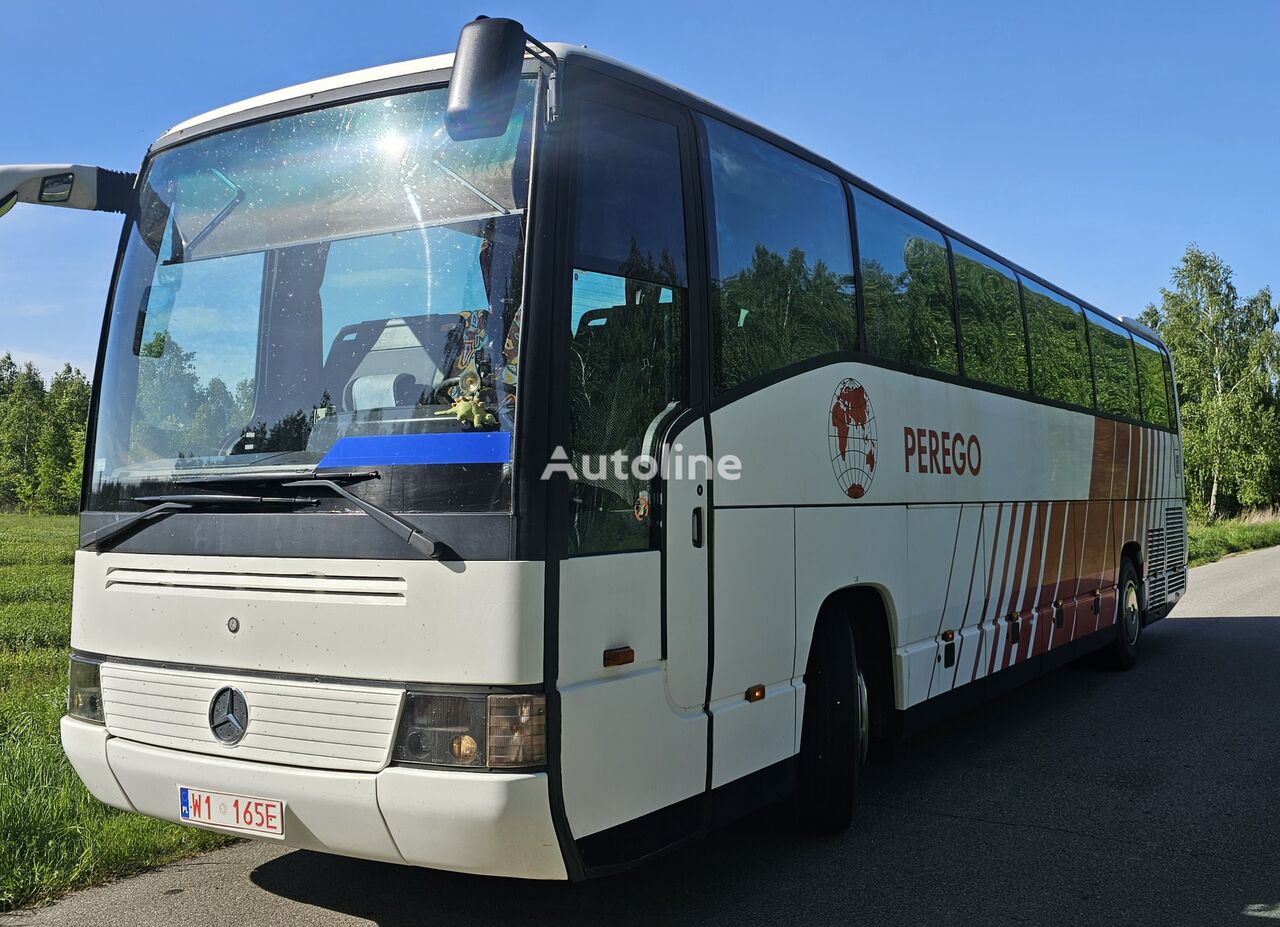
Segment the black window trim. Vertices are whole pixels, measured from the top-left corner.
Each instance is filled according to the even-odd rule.
[[[1162,356],[1162,364],[1166,386],[1169,428],[1176,433],[1179,431],[1178,422],[1178,408],[1176,384],[1174,380],[1171,354],[1163,344],[1159,346]]]
[[[768,129],[697,96],[652,77],[600,59],[575,56],[574,64],[582,71],[594,71],[648,91],[687,108],[693,115],[704,192],[708,187],[709,156],[702,132],[702,117],[715,119],[749,134],[830,173],[848,185],[876,197],[959,242],[1013,270],[1018,276],[1032,281],[1084,309],[1091,310],[1133,333],[1132,326],[1054,284],[856,175],[841,166]],[[710,412],[752,393],[794,376],[835,363],[853,362],[881,367],[1066,410],[1177,434],[1175,428],[1163,428],[1135,419],[1099,412],[1095,401],[1093,410],[916,366],[907,367],[860,351],[847,351],[810,358],[708,397]],[[708,220],[704,251],[709,266],[714,266],[714,237]],[[858,263],[854,262],[857,299],[860,305],[862,292]],[[707,220],[713,219],[709,206],[710,196],[704,196]],[[859,338],[862,345],[863,325],[859,324]],[[1034,380],[1034,372],[1029,363],[1029,379]],[[708,342],[715,349],[714,336]]]
[[[1137,352],[1137,345],[1134,337],[1131,332],[1129,335],[1130,351],[1132,356],[1139,404],[1139,417],[1144,421],[1148,421],[1148,417],[1145,406],[1145,400],[1143,396],[1142,380],[1143,378],[1139,363]]]
[[[866,339],[865,310],[860,249],[858,238],[857,217],[853,189],[847,179],[839,177],[846,205],[852,251],[857,325],[858,351],[866,352]]]
[[[1028,386],[1027,394],[1031,397],[1038,397],[1035,381],[1035,370],[1032,360],[1030,341],[1029,319],[1026,306],[1024,283],[1021,275],[1015,269],[1013,273],[1017,286],[1024,338],[1024,353],[1027,372]]]
[[[958,285],[955,267],[952,240],[943,233],[943,238],[946,250],[951,293],[952,310],[955,338],[958,375],[962,378],[966,378],[966,373],[958,294]]]

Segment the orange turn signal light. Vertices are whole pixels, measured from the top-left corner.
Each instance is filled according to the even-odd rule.
[[[754,702],[762,700],[765,696],[765,686],[761,684],[750,686],[746,691],[745,697],[748,702]]]
[[[634,649],[629,646],[623,646],[606,650],[603,652],[603,667],[610,667],[626,665],[633,663],[635,659]]]

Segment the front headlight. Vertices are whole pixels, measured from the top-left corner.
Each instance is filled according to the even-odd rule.
[[[539,694],[462,695],[409,692],[392,753],[396,762],[438,766],[481,768],[504,768],[537,766],[546,763],[546,720],[545,697]]]
[[[96,723],[105,723],[104,712],[100,680],[100,663],[73,655],[70,659],[67,711],[70,716]]]

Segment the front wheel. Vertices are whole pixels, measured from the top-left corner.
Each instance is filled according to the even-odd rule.
[[[866,686],[858,666],[852,629],[848,621],[838,617],[832,617],[817,623],[805,675],[805,701],[801,741],[800,766],[795,803],[800,822],[809,830],[822,833],[836,833],[847,829],[852,820],[859,770],[865,759],[869,740],[869,717]]]
[[[1116,620],[1116,636],[1109,655],[1111,665],[1117,669],[1129,669],[1137,663],[1139,641],[1141,640],[1144,607],[1142,586],[1135,565],[1127,559],[1122,562],[1119,580],[1119,595]]]

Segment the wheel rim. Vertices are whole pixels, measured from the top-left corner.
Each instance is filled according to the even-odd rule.
[[[862,671],[858,669],[857,680],[859,704],[858,725],[859,751],[859,763],[864,762],[867,756],[869,745],[869,713],[867,688]]]
[[[1138,640],[1140,629],[1140,611],[1138,591],[1136,583],[1130,579],[1125,585],[1123,601],[1123,617],[1125,638],[1130,647],[1135,646]]]

